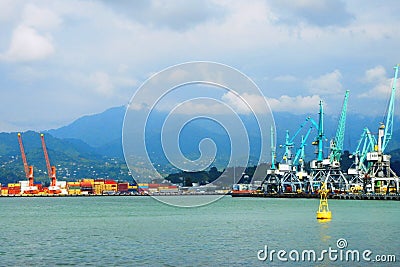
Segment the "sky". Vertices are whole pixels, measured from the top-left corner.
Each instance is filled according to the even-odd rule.
[[[289,112],[298,114],[318,113],[318,101],[324,100],[326,113],[339,114],[345,91],[350,90],[348,109],[349,114],[383,116],[390,93],[394,66],[400,62],[400,29],[399,25],[400,5],[397,0],[377,1],[354,0],[344,1],[322,0],[275,1],[261,0],[238,1],[232,0],[211,1],[159,0],[147,1],[135,0],[105,1],[49,0],[36,1],[28,0],[0,0],[0,132],[49,129],[61,127],[84,115],[99,113],[109,108],[128,104],[136,90],[152,75],[173,65],[197,60],[216,62],[231,66],[251,78],[258,86],[267,100],[273,112]],[[229,99],[230,95],[224,94],[222,98]]]

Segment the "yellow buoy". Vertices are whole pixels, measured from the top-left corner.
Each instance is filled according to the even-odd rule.
[[[327,195],[329,191],[327,188],[325,183],[322,183],[322,184],[321,188],[319,192],[321,196],[320,201],[319,208],[317,212],[317,219],[320,220],[328,220],[332,218],[332,215],[330,210],[329,209],[328,204]]]

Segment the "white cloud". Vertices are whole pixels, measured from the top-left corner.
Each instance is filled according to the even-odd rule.
[[[112,95],[115,89],[113,84],[108,74],[107,73],[98,71],[90,75],[89,80],[93,85],[96,92],[106,96]]]
[[[15,17],[18,12],[19,7],[21,3],[21,1],[19,0],[0,0],[0,7],[1,5],[0,12],[0,21],[6,21],[10,20]]]
[[[244,93],[240,95],[237,95],[231,92],[227,92],[222,96],[222,100],[228,104],[230,106],[237,112],[241,114],[260,113],[261,113],[265,112],[265,108],[267,101],[265,97],[261,95],[250,94],[248,93]]]
[[[27,4],[24,9],[22,16],[22,22],[24,25],[32,27],[39,30],[49,30],[57,28],[61,23],[61,18],[54,12],[49,9],[45,8],[40,8],[35,5]]]
[[[375,67],[366,71],[362,80],[363,82],[367,84],[367,88],[373,88],[365,91],[358,95],[359,98],[369,98],[388,99],[390,95],[393,84],[394,78],[387,78],[387,74],[385,68],[379,65]],[[397,96],[400,96],[399,90],[397,90],[396,93]],[[397,81],[397,86],[399,83],[399,78]]]
[[[304,96],[300,96],[292,97],[285,95],[280,96],[282,97],[276,98],[269,98],[267,99],[271,108],[272,112],[287,112],[299,114],[314,113],[318,106],[321,99],[320,95]]]
[[[383,81],[387,80],[386,75],[386,71],[384,67],[380,65],[368,70],[365,73],[363,80],[364,82],[369,83],[380,83]]]
[[[21,15],[22,19],[18,26],[14,30],[12,34],[10,44],[8,49],[4,54],[0,54],[0,59],[13,62],[20,62],[41,60],[53,54],[55,50],[53,43],[53,39],[50,30],[53,30],[59,26],[62,20],[52,11],[46,8],[40,8],[34,5],[28,3],[24,8]]]
[[[324,27],[327,26],[347,25],[354,17],[347,10],[345,1],[317,0],[300,0],[294,1],[282,0],[280,1],[272,1],[272,5],[277,6],[277,11],[281,13],[279,20],[286,23],[297,23],[301,20],[311,24]]]
[[[92,1],[60,0],[41,2],[31,0],[21,1],[0,0],[0,54],[0,78],[3,82],[2,91],[25,87],[29,93],[41,90],[40,98],[49,98],[45,93],[51,92],[54,87],[63,94],[64,99],[69,97],[71,105],[58,105],[51,110],[59,109],[58,114],[75,114],[100,111],[112,105],[126,103],[134,91],[126,88],[135,86],[137,79],[143,82],[153,73],[172,65],[192,60],[209,60],[230,65],[254,78],[268,95],[273,110],[285,109],[290,112],[296,112],[297,105],[295,96],[302,95],[297,101],[307,104],[307,94],[312,98],[319,95],[333,108],[346,89],[351,89],[350,109],[359,111],[372,99],[361,98],[352,102],[353,97],[368,92],[378,100],[386,96],[377,94],[391,88],[387,83],[394,56],[398,54],[398,45],[400,41],[400,28],[397,24],[399,11],[398,2],[389,0],[386,5],[353,1],[332,3],[328,1],[269,1],[261,0],[239,1],[230,0],[197,2],[195,5],[172,1],[164,2],[157,7],[157,1]],[[367,75],[370,82],[360,80],[361,72],[371,66],[383,65],[388,71],[387,77],[381,73],[379,68]],[[34,98],[40,95],[20,95],[19,101],[26,107],[31,106]],[[23,64],[32,69],[31,75],[25,75],[25,80],[15,75]],[[232,96],[225,96],[240,112],[245,112],[243,104]],[[15,118],[28,116],[21,108],[21,113],[15,112]],[[13,109],[11,105],[4,103],[1,110]],[[93,96],[99,101],[95,104],[87,103]],[[255,104],[264,99],[254,96]],[[129,95],[126,100],[122,99],[122,94]],[[270,77],[263,80],[259,77]]]
[[[13,33],[11,41],[10,46],[7,52],[3,56],[2,54],[0,58],[7,61],[29,61],[42,59],[47,57],[53,53],[54,49],[51,36],[44,36],[39,34],[34,28],[27,26],[21,25],[16,28]]]
[[[333,72],[325,74],[315,79],[311,78],[307,81],[307,86],[312,94],[328,95],[332,95],[337,94],[343,92],[343,87],[341,83],[342,75],[339,70],[334,70]]]

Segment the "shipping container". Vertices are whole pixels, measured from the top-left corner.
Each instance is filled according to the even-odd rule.
[[[118,191],[121,192],[127,192],[129,188],[129,183],[118,183]]]
[[[168,188],[164,189],[160,189],[159,192],[162,193],[178,193],[178,188]]]
[[[68,190],[79,190],[82,188],[79,186],[68,186]]]
[[[80,185],[81,182],[73,181],[75,182],[67,182],[67,185]]]
[[[73,190],[68,190],[68,195],[80,195],[81,194],[81,190],[79,189],[75,189]]]
[[[89,182],[81,182],[80,186],[83,187],[94,187],[92,186],[94,185]]]
[[[9,188],[8,190],[8,194],[12,195],[16,195],[21,193],[21,192],[20,188],[15,187],[13,188]]]
[[[65,181],[56,181],[56,186],[59,186],[61,188],[66,188],[67,184],[67,182]]]

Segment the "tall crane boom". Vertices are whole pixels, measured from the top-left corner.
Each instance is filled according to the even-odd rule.
[[[349,94],[349,90],[346,90],[341,113],[335,137],[331,142],[331,146],[330,147],[331,151],[330,156],[330,161],[331,163],[335,161],[339,163],[342,152],[344,140],[345,130],[346,119],[347,109],[347,105]]]
[[[276,155],[275,138],[275,132],[273,126],[271,125],[270,133],[271,135],[271,170],[275,170],[276,168]]]
[[[24,169],[26,177],[29,182],[29,186],[32,187],[34,183],[33,166],[30,166],[28,165],[26,156],[22,140],[21,133],[18,133],[18,140],[21,153],[22,160],[23,160]]]
[[[317,136],[315,141],[312,144],[317,146],[317,150],[316,152],[317,156],[317,160],[318,162],[322,162],[323,160],[323,140],[325,136],[324,134],[323,123],[323,102],[321,99],[319,105],[320,106],[319,113],[319,120],[317,128],[318,130],[318,136]]]
[[[384,134],[383,138],[381,151],[384,152],[388,144],[392,137],[393,129],[394,106],[395,102],[396,92],[396,86],[398,74],[398,71],[400,64],[399,64],[394,67],[395,71],[394,77],[391,94],[386,115],[386,121]]]
[[[29,178],[29,169],[26,157],[22,140],[21,133],[18,133],[18,140],[21,153],[21,155],[23,162],[24,169],[26,176],[26,178]]]
[[[44,135],[45,134],[41,134],[41,141],[44,154],[48,175],[50,179],[51,183],[51,187],[57,186],[56,185],[56,180],[57,182],[56,175],[56,170],[55,166],[51,166],[45,142]]]

